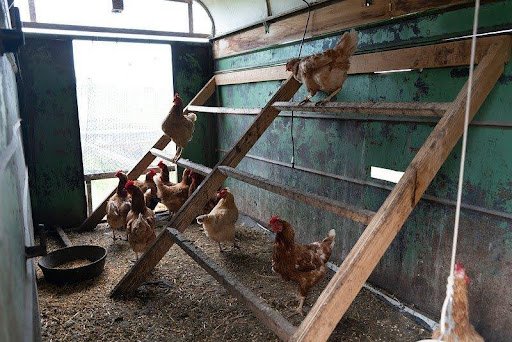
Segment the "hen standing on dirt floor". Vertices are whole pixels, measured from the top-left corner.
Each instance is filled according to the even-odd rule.
[[[136,260],[138,260],[138,254],[143,253],[156,238],[155,227],[155,216],[152,210],[146,207],[142,191],[135,185],[133,181],[128,181],[125,186],[126,189],[132,197],[132,206],[127,217],[127,227],[128,241],[136,256]]]
[[[300,296],[299,299],[299,304],[296,310],[299,314],[303,314],[302,308],[306,297],[310,289],[319,282],[323,278],[327,271],[327,267],[325,265],[330,257],[334,243],[335,233],[334,228],[330,230],[327,237],[320,242],[316,242],[305,245],[295,243],[295,233],[293,227],[287,222],[276,216],[272,216],[269,224],[271,229],[276,235],[273,247],[272,262],[272,270],[281,275],[284,280],[291,280],[298,283]]]
[[[294,58],[287,62],[286,67],[286,71],[291,71],[295,79],[305,85],[309,94],[300,104],[308,102],[319,90],[331,94],[326,98],[316,103],[317,105],[330,101],[342,88],[343,84],[346,79],[350,64],[349,59],[355,51],[357,47],[358,39],[357,32],[353,30],[349,32],[345,32],[336,46],[323,52],[302,58]]]
[[[125,173],[121,171],[117,171],[115,176],[120,179],[115,194],[111,196],[107,203],[107,221],[108,225],[112,228],[112,236],[114,241],[116,240],[115,231],[118,230],[126,230],[127,218],[128,213],[131,207],[131,200],[125,188],[125,184],[127,183],[128,179]]]
[[[209,238],[218,243],[220,252],[223,252],[221,242],[232,242],[234,248],[240,248],[236,245],[235,238],[235,224],[238,219],[238,215],[239,215],[237,207],[235,203],[233,194],[226,188],[223,188],[217,194],[218,202],[209,214],[201,215],[196,218],[198,224],[202,224],[206,234]]]
[[[183,116],[183,103],[178,93],[176,93],[173,101],[173,105],[168,115],[162,124],[162,130],[167,135],[176,143],[177,148],[176,153],[172,161],[175,162],[180,158],[183,150],[192,138],[195,122],[197,118],[196,114],[190,113]]]

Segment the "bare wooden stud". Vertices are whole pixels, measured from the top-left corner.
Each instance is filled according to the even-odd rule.
[[[56,225],[55,229],[57,233],[61,239],[63,243],[66,247],[70,247],[73,246],[73,245],[66,233],[65,233],[61,227],[57,226]]]
[[[219,170],[218,166],[224,165],[225,166],[236,167],[243,158],[278,115],[280,112],[272,107],[273,103],[279,101],[288,101],[296,92],[300,88],[300,83],[290,76],[282,85],[262,110],[253,123],[241,137],[233,147],[222,159],[212,171],[199,186],[195,192],[172,218],[170,225],[176,228],[178,231],[183,232],[189,225],[206,203],[222,184],[226,178]],[[118,296],[132,292],[144,281],[149,273],[163,257],[172,245],[173,241],[166,233],[162,232],[157,239],[145,254],[139,259],[115,287],[111,292],[111,296]]]
[[[109,199],[117,189],[113,189],[102,202],[86,220],[81,225],[78,229],[80,231],[93,230],[106,214],[106,205]],[[189,105],[202,105],[209,99],[216,89],[215,79],[213,76],[207,83],[191,101]],[[132,169],[127,175],[129,179],[137,179],[143,171],[147,169],[155,157],[148,151],[136,165]],[[154,144],[152,148],[162,150],[169,144],[171,140],[167,135],[163,134],[158,141]],[[185,114],[188,110],[188,106],[184,108]]]
[[[453,103],[427,139],[397,184],[356,243],[307,316],[292,337],[291,341],[326,341],[354,299],[420,199],[422,195],[462,135],[464,119],[464,112],[467,95],[468,81]],[[504,64],[510,58],[511,43],[510,39],[504,39],[492,45],[475,70],[470,112],[472,119],[504,70]]]
[[[87,208],[87,215],[91,215],[93,210],[92,209],[92,186],[91,179],[85,179],[86,190]]]
[[[313,103],[308,103],[301,105],[295,102],[278,102],[273,105],[277,110],[286,111],[313,112],[318,113],[330,113],[345,112],[384,115],[393,115],[425,117],[442,117],[451,103],[421,103],[415,102],[409,103],[365,102],[329,102],[318,106]]]
[[[345,217],[357,222],[368,224],[375,213],[371,211],[359,208],[322,196],[310,193],[282,185],[276,182],[246,173],[229,167],[219,166],[219,170],[225,175],[268,191],[308,204],[317,208],[326,210],[342,217]]]
[[[222,269],[202,251],[180,234],[176,229],[168,228],[169,235],[174,242],[180,247],[195,261],[222,285],[233,295],[245,304],[262,323],[276,334],[281,340],[286,341],[292,335],[296,328],[278,312],[270,307],[259,297],[241,283],[233,276]]]

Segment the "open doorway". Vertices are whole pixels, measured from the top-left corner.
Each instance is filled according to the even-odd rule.
[[[162,134],[161,123],[172,104],[173,94],[171,45],[167,44],[159,44],[82,40],[74,40],[73,46],[81,140],[84,170],[88,196],[88,207],[89,213],[97,207],[117,184],[117,178],[112,178],[116,170],[130,170],[152,146]],[[170,154],[174,154],[176,146],[172,142],[165,150]],[[176,174],[171,174],[172,179],[176,180]]]

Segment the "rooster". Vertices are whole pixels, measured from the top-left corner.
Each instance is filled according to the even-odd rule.
[[[181,182],[174,185],[166,185],[162,180],[162,174],[157,174],[154,178],[157,188],[157,195],[160,199],[163,204],[168,208],[169,214],[177,212],[186,201],[188,198],[189,184],[189,175],[191,171],[189,169],[185,169],[183,173]]]
[[[136,260],[138,260],[138,254],[146,251],[150,244],[156,239],[155,226],[155,216],[152,210],[146,207],[144,200],[143,194],[139,187],[136,186],[133,181],[128,181],[125,186],[126,189],[132,197],[132,205],[127,217],[127,231],[128,241],[136,256]]]
[[[128,180],[126,174],[121,171],[117,171],[115,175],[119,180],[118,187],[117,185],[116,193],[111,196],[107,203],[107,222],[112,229],[112,236],[114,241],[116,240],[115,231],[118,230],[125,230],[127,222],[127,215],[130,210],[131,206],[131,200],[128,193],[124,187]]]
[[[176,153],[172,160],[175,163],[181,156],[183,150],[192,138],[195,122],[197,118],[196,114],[190,113],[183,115],[183,103],[178,93],[176,93],[173,102],[173,104],[168,115],[162,124],[162,130],[167,135],[176,143],[177,148]]]
[[[464,268],[460,263],[455,264],[454,277],[454,288],[452,310],[452,317],[454,324],[452,330],[448,332],[448,334],[441,336],[440,328],[437,328],[433,333],[432,338],[435,339],[442,337],[442,341],[447,342],[483,342],[484,340],[477,332],[469,320],[469,309],[468,292],[467,287],[470,280],[466,274]]]
[[[342,88],[344,82],[347,77],[347,73],[350,65],[349,59],[356,50],[358,40],[356,31],[353,30],[349,32],[345,32],[335,47],[327,50],[323,52],[302,58],[295,58],[288,61],[286,65],[286,70],[291,71],[295,79],[300,82],[305,84],[308,91],[308,95],[300,104],[308,102],[319,90],[331,94],[323,100],[316,103],[317,105],[330,101]]]
[[[327,237],[320,242],[315,242],[307,245],[297,244],[295,241],[295,232],[292,226],[287,222],[276,216],[272,216],[269,225],[271,229],[276,235],[273,247],[272,262],[272,270],[281,275],[284,280],[291,280],[299,284],[299,304],[296,310],[299,314],[303,314],[303,305],[309,290],[321,280],[327,272],[327,268],[325,265],[330,257],[334,243],[335,235],[334,229],[330,230]]]
[[[203,225],[206,235],[211,239],[217,242],[219,247],[220,252],[223,252],[221,242],[233,242],[233,248],[239,248],[235,241],[235,224],[238,219],[238,210],[234,200],[233,194],[226,187],[217,192],[218,202],[209,214],[201,215],[196,218],[198,224]]]
[[[156,206],[158,204],[159,200],[157,196],[157,192],[156,185],[153,179],[156,174],[156,172],[152,169],[147,172],[144,182],[136,180],[134,182],[135,185],[140,188],[143,193],[146,206],[153,210]]]

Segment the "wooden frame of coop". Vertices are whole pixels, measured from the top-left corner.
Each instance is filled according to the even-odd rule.
[[[206,178],[182,207],[172,218],[168,228],[163,230],[150,248],[128,272],[111,292],[114,297],[128,294],[138,288],[175,242],[202,267],[239,299],[243,301],[263,323],[283,340],[292,341],[326,341],[352,302],[403,225],[463,133],[464,112],[467,95],[468,81],[462,88],[455,99],[448,103],[381,103],[377,102],[355,103],[332,102],[322,107],[307,105],[299,107],[297,103],[289,102],[301,85],[285,71],[283,66],[271,67],[216,74],[201,90],[185,109],[185,113],[191,111],[207,113],[258,114],[253,123],[231,149],[213,169],[185,160],[179,160],[177,164],[203,174]],[[183,238],[180,233],[184,231],[227,177],[232,177],[260,188],[300,201],[367,225],[364,231],[299,327],[292,326],[280,313],[270,307],[232,276],[220,268],[201,251]],[[336,113],[342,112],[434,118],[439,121],[406,170],[404,174],[376,213],[324,197],[289,187],[234,169],[282,110]],[[349,74],[370,73],[383,70],[436,68],[468,65],[471,40],[466,39],[451,42],[356,55],[351,58]],[[512,45],[512,35],[498,35],[477,39],[476,64],[470,113],[472,119],[501,75],[510,57]],[[245,109],[201,106],[215,93],[216,86],[285,79],[282,85],[262,109]],[[131,179],[138,177],[156,156],[168,160],[172,159],[161,151],[171,140],[164,134],[128,174]],[[82,229],[93,229],[105,214],[105,206],[110,194],[82,225]]]

